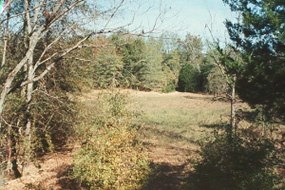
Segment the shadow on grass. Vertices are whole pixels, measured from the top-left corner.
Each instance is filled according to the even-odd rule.
[[[274,147],[269,141],[249,141],[236,138],[237,139],[232,139],[222,136],[213,141],[206,144],[202,147],[201,152],[202,160],[195,165],[195,171],[189,175],[188,180],[189,184],[187,189],[196,190],[251,190],[255,189],[262,190],[268,190],[273,189],[275,178],[268,168],[270,168],[272,162],[271,157],[273,155]]]
[[[185,167],[187,167],[187,164],[177,165],[172,165],[168,163],[162,163],[156,164],[152,163],[151,166],[153,170],[153,174],[150,177],[148,182],[143,186],[141,190],[184,190],[186,188],[185,183],[187,179],[187,175],[183,172],[185,172]]]
[[[66,166],[61,166],[61,168],[59,168],[59,170],[57,174],[57,178],[59,179],[57,183],[60,187],[63,190],[74,190],[83,189],[80,186],[80,185],[77,180],[73,178],[71,174],[72,174],[72,170],[73,166],[71,165],[64,165]]]
[[[185,96],[183,97],[187,99],[198,100],[212,100],[212,97],[203,96],[199,97],[195,96]]]
[[[230,125],[226,123],[220,123],[216,124],[207,124],[199,125],[199,127],[211,129],[214,129],[225,130],[230,127]]]
[[[180,140],[185,141],[189,143],[193,143],[193,144],[197,143],[197,142],[191,139],[186,137],[181,134],[170,131],[160,130],[156,128],[146,127],[142,129],[144,131],[149,133],[149,132],[158,136],[163,137],[163,136],[176,141]]]

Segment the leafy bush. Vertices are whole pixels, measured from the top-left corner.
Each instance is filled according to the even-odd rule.
[[[166,93],[175,91],[176,87],[175,82],[175,80],[171,80],[173,81],[168,81],[166,87],[161,91],[164,92]]]
[[[127,102],[126,96],[117,92],[110,93],[106,93],[99,97],[98,107],[98,111],[94,117],[89,118],[89,122],[80,127],[79,134],[84,142],[74,158],[74,176],[84,185],[91,189],[138,189],[144,182],[150,171],[149,166],[148,158],[141,145],[136,141],[137,129],[132,124],[132,120],[135,115],[133,112],[128,111],[126,106]]]
[[[107,54],[101,54],[97,57],[96,61],[95,70],[95,83],[96,87],[103,88],[116,87],[120,86],[120,80],[122,80],[122,74],[123,64],[121,60],[120,61],[120,57],[114,54],[109,54],[105,53]]]
[[[225,78],[218,68],[216,67],[214,68],[213,68],[207,77],[208,83],[208,84],[207,88],[209,93],[215,95],[215,96],[219,96],[225,94],[226,94],[227,90],[228,90],[228,86],[226,82],[225,83]]]
[[[227,136],[218,136],[214,141],[208,143],[202,147],[202,161],[195,166],[195,171],[189,178],[191,186],[191,189],[196,190],[204,189],[213,190],[226,190],[230,189],[237,190],[252,190],[250,189],[268,190],[273,189],[275,178],[271,170],[272,157],[274,149],[273,145],[267,141],[263,141],[253,140],[249,141],[240,139],[233,139],[229,140]]]
[[[185,64],[182,68],[179,75],[178,84],[177,90],[183,92],[195,92],[199,91],[200,87],[200,74],[199,70],[192,65],[188,64]]]

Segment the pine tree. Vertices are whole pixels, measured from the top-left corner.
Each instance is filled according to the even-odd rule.
[[[240,97],[252,105],[261,105],[268,119],[274,119],[278,118],[284,119],[285,107],[285,34],[285,2],[278,0],[263,0],[259,1],[253,0],[224,0],[231,8],[232,11],[241,13],[241,20],[239,23],[235,23],[228,21],[226,23],[230,36],[231,40],[236,43],[237,47],[242,51],[245,61],[246,61],[245,70],[242,75],[237,81],[237,87]]]

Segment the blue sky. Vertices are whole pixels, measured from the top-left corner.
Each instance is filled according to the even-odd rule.
[[[147,31],[152,28],[157,17],[160,16],[154,35],[158,34],[165,31],[176,33],[181,36],[185,36],[186,33],[190,33],[194,35],[198,35],[205,40],[211,40],[209,30],[204,26],[210,27],[215,38],[218,38],[222,41],[228,39],[224,23],[225,19],[234,20],[235,16],[225,4],[220,0],[132,0],[128,3],[127,3],[121,11],[120,19],[113,20],[109,26],[116,25],[122,25],[120,24],[131,22],[134,14],[134,20],[128,28],[130,30],[142,30]]]

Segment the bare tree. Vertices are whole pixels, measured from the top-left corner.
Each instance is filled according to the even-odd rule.
[[[84,43],[95,35],[122,31],[123,27],[130,26],[133,20],[120,26],[110,27],[110,23],[123,8],[127,1],[125,0],[115,0],[111,1],[110,7],[98,6],[97,1],[79,0],[8,0],[8,5],[5,14],[1,21],[1,26],[3,38],[2,48],[1,79],[4,83],[1,87],[0,100],[0,131],[9,131],[7,143],[7,152],[8,168],[12,169],[16,177],[20,177],[20,173],[17,168],[17,159],[15,150],[15,139],[12,130],[13,126],[9,121],[5,121],[3,116],[8,96],[16,91],[21,91],[21,95],[25,100],[26,105],[24,109],[25,115],[24,134],[27,147],[25,151],[29,152],[31,147],[32,124],[31,117],[29,114],[30,106],[35,90],[37,83],[44,79],[56,65],[61,63],[61,60],[75,50],[86,47]],[[134,35],[145,35],[154,30],[157,23],[157,18],[151,31],[145,31],[137,33]],[[100,25],[97,25],[98,18],[104,18],[105,22],[101,21]],[[16,57],[12,62],[6,57]],[[63,45],[62,42],[70,42]],[[21,130],[15,132],[21,133]]]

